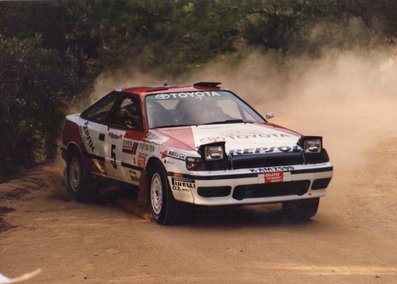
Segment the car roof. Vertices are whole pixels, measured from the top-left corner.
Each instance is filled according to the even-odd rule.
[[[121,90],[125,92],[137,95],[144,96],[161,93],[184,92],[191,92],[206,91],[221,90],[220,82],[197,82],[192,85],[184,86],[171,86],[149,87],[144,86],[140,87],[125,88]]]

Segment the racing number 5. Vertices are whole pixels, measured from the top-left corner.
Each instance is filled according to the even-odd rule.
[[[116,152],[115,154],[116,145],[112,144],[111,147],[111,159],[112,159],[111,163],[114,169],[117,169],[116,158]]]

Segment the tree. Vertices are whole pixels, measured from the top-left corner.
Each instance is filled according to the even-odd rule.
[[[0,35],[0,86],[0,108],[1,112],[0,127],[0,171],[4,173],[11,172],[21,166],[25,167],[46,160],[47,150],[52,149],[61,128],[60,123],[66,101],[70,93],[78,90],[78,79],[76,75],[74,57],[62,58],[56,50],[47,49],[42,47],[42,39],[39,35],[28,39],[6,38]]]

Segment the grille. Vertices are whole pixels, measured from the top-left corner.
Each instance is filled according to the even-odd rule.
[[[278,196],[295,195],[302,195],[306,193],[310,185],[310,180],[304,180],[302,181],[297,181],[276,183],[262,184],[242,185],[238,186],[234,189],[233,196],[234,199],[241,200],[249,198],[274,197]]]
[[[203,197],[222,197],[230,195],[231,189],[231,187],[229,186],[224,186],[222,187],[198,187],[198,189],[197,190],[199,195]]]
[[[259,155],[249,155],[233,156],[231,160],[232,167],[233,169],[254,168],[260,167],[281,166],[303,164],[304,160],[302,155],[300,152],[294,153],[275,153]]]

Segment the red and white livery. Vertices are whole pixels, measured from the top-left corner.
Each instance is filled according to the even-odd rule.
[[[255,204],[262,203],[282,202],[284,210],[293,218],[304,219],[314,216],[317,211],[320,197],[324,196],[333,171],[328,155],[322,144],[322,138],[317,136],[306,136],[270,123],[234,93],[219,87],[220,83],[200,82],[191,86],[161,87],[134,87],[112,92],[101,99],[80,114],[67,115],[65,122],[62,145],[63,157],[67,163],[66,174],[69,193],[77,200],[84,202],[94,198],[98,191],[98,182],[111,179],[138,186],[140,194],[147,195],[150,209],[155,220],[160,224],[175,224],[184,217],[186,204],[193,204],[210,206]]]

